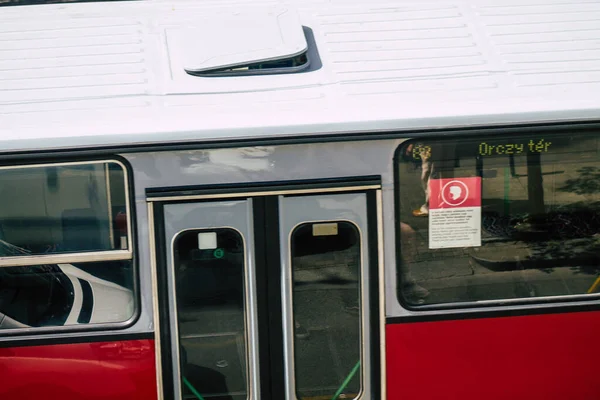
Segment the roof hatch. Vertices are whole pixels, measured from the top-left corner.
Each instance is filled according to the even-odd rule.
[[[202,77],[221,76],[234,76],[291,73],[309,68],[308,45],[304,29],[295,13],[285,10],[279,10],[255,15],[231,15],[204,21],[201,26],[188,27],[180,31],[178,39],[184,50],[181,55],[183,67],[188,74]]]

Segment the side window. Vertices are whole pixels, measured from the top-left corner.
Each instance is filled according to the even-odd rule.
[[[362,392],[363,370],[361,363],[362,336],[360,318],[362,310],[361,297],[361,241],[359,229],[352,223],[344,221],[321,223],[305,223],[296,227],[291,234],[291,257],[293,292],[295,380],[295,391],[298,399],[357,399]],[[323,368],[316,368],[315,363],[319,364]]]
[[[83,324],[102,324],[126,321],[133,316],[134,309],[131,229],[126,171],[121,164],[113,161],[0,168],[0,329],[39,327],[56,327]]]
[[[559,135],[484,136],[465,139],[437,139],[405,142],[398,150],[396,158],[397,178],[396,186],[399,245],[398,269],[400,298],[410,306],[518,299],[528,299],[597,294],[600,267],[600,165],[598,161],[599,142],[597,136],[576,134]]]
[[[40,166],[0,169],[0,219],[1,239],[14,247],[5,249],[2,257],[13,256],[120,250],[129,250],[129,239],[124,168],[120,164],[112,163],[81,164],[53,166]]]

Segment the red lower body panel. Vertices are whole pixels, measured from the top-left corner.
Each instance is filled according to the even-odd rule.
[[[115,342],[103,342],[0,348],[0,400],[41,400],[97,400],[101,399],[120,400],[142,399],[147,400],[157,400],[154,341],[150,340],[130,340]]]
[[[388,399],[424,400],[428,399],[493,400],[587,400],[600,399],[600,385],[597,363],[600,358],[600,312],[580,312],[572,313],[474,319],[433,322],[418,322],[387,325],[387,365]]]

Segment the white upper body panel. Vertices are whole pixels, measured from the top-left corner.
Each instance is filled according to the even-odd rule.
[[[6,152],[195,141],[216,141],[255,138],[271,139],[301,135],[336,134],[542,122],[600,120],[600,0],[431,0],[359,1],[353,0],[209,1],[172,1],[150,0],[135,2],[83,3],[36,6],[0,7],[0,153]],[[280,23],[301,25],[311,30],[322,67],[310,72],[263,76],[223,77],[199,77],[186,74],[185,67],[207,68],[284,55],[306,44],[294,34],[298,25],[270,41],[264,36]],[[265,29],[255,30],[248,21],[265,21]],[[287,17],[268,25],[267,20],[283,15]],[[238,45],[263,40],[252,48]]]

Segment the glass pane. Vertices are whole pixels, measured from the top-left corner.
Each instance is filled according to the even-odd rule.
[[[30,327],[42,327],[122,322],[132,317],[134,312],[133,279],[132,264],[129,260],[92,263],[30,266],[24,267],[0,267],[0,329],[8,329]]]
[[[0,256],[33,255],[60,253],[127,249],[128,241],[125,176],[123,168],[117,163],[99,163],[59,166],[27,167],[0,169]]]
[[[399,148],[399,187],[401,230],[400,295],[411,304],[430,304],[597,293],[596,283],[600,270],[600,166],[598,162],[598,136],[566,134],[562,135],[508,136],[493,136],[412,142]],[[466,203],[452,206],[453,198],[464,194]],[[459,210],[467,219],[448,222]],[[461,229],[471,232],[460,239]],[[471,195],[462,190],[471,186]]]
[[[247,363],[244,294],[244,281],[245,261],[243,237],[237,232],[231,229],[217,229],[215,230],[192,230],[181,233],[176,238],[174,244],[174,259],[181,362],[182,386],[185,399],[198,399],[194,391],[206,399],[225,400],[247,399]]]
[[[360,236],[357,228],[349,222],[333,222],[329,223],[307,223],[299,226],[292,232],[291,243],[293,292],[293,308],[295,324],[294,339],[296,395],[299,399],[330,398],[337,393],[337,398],[351,399],[357,397],[361,390],[361,337],[360,318],[361,312],[360,289],[361,254],[360,247]]]

